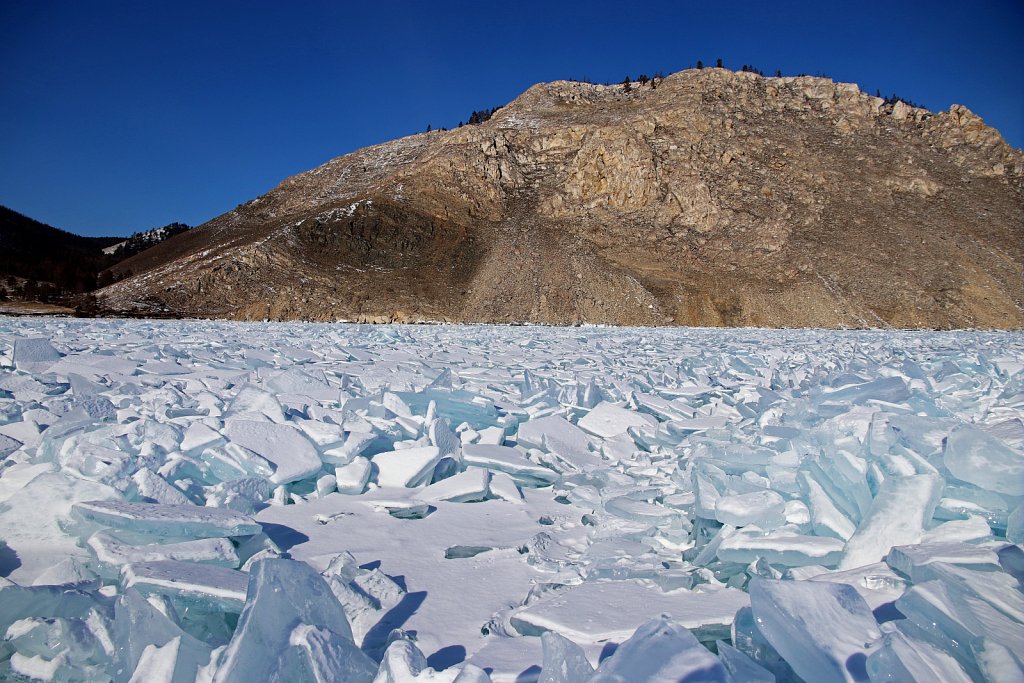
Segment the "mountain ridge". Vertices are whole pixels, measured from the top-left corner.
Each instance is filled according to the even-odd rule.
[[[764,77],[755,73],[705,69],[683,71],[641,88],[562,81],[535,85],[481,124],[416,135],[361,149],[285,180],[271,191],[117,266],[139,274],[99,291],[101,302],[112,310],[249,319],[445,320],[449,321],[858,327],[1021,327],[1024,323],[1024,225],[1023,154],[961,105],[939,114],[863,94],[856,86],[813,77]]]

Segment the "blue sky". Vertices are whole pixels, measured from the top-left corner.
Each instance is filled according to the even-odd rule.
[[[536,82],[565,78],[619,81],[626,75],[676,71],[721,57],[731,69],[748,62],[768,73],[824,73],[836,80],[856,82],[869,92],[895,93],[938,111],[963,103],[1001,131],[1012,145],[1024,147],[1024,1],[1010,0],[972,2],[688,2],[370,2],[156,1],[139,2],[2,0],[0,12],[0,203],[47,223],[84,234],[125,234],[179,220],[197,225],[272,188],[284,178],[360,147],[467,119],[471,111],[505,103]]]

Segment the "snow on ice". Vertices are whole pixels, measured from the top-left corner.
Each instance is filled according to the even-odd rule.
[[[727,681],[1024,681],[1024,336],[1014,333],[400,326],[0,319],[0,678],[17,680],[168,681],[562,682]]]

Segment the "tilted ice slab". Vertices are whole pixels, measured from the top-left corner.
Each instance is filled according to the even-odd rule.
[[[853,588],[844,584],[804,582],[788,582],[754,579],[750,589],[751,606],[760,632],[802,679],[809,681],[867,681],[866,663],[872,643],[880,637],[878,626],[868,606]]]
[[[78,544],[77,536],[68,533],[75,520],[74,507],[77,502],[94,500],[101,497],[116,498],[119,493],[109,486],[81,479],[62,472],[54,472],[48,463],[24,468],[11,468],[0,475],[0,485],[11,483],[11,489],[7,498],[0,503],[0,537],[18,556],[17,566],[4,568],[10,578],[21,583],[30,583],[49,567],[70,557],[85,560],[89,552]],[[24,480],[18,474],[26,474]]]
[[[811,570],[811,575],[803,577],[812,582],[844,583],[852,587],[857,591],[872,610],[890,607],[905,592],[909,585],[909,581],[884,562],[874,564],[843,571],[830,571],[820,567],[805,567],[804,571]]]
[[[899,630],[895,629],[884,634],[881,645],[871,654],[866,663],[866,669],[871,680],[914,681],[941,681],[945,683],[966,683],[972,680],[970,674],[950,655],[924,641],[911,638]],[[1000,677],[993,680],[1013,680]]]
[[[886,562],[894,569],[915,581],[926,580],[929,573],[927,569],[928,565],[938,562],[961,566],[971,569],[985,571],[1000,571],[999,555],[991,548],[964,543],[932,543],[926,544],[893,547],[886,557]]]
[[[585,683],[590,680],[594,673],[594,668],[588,660],[584,651],[579,645],[559,635],[553,631],[546,631],[541,636],[543,659],[540,678],[537,683]]]
[[[16,368],[29,372],[36,372],[45,371],[61,358],[61,354],[51,345],[49,339],[42,337],[15,339],[13,359]]]
[[[425,501],[472,502],[485,500],[489,493],[489,484],[491,477],[489,470],[476,467],[469,467],[465,471],[442,480],[428,486],[418,493],[416,497]]]
[[[248,592],[237,628],[223,655],[221,664],[214,679],[215,683],[225,683],[270,680],[275,676],[286,675],[295,661],[314,663],[320,658],[311,655],[320,650],[330,652],[334,661],[326,672],[325,680],[346,675],[355,681],[372,681],[373,662],[351,642],[352,632],[344,611],[321,576],[304,563],[282,559],[268,559],[255,563],[248,580]]]
[[[403,449],[379,454],[373,457],[373,463],[378,470],[377,483],[382,486],[405,487],[415,487],[423,485],[429,482],[433,474],[434,467],[438,464],[442,456],[438,448],[434,446],[423,446],[423,447]]]
[[[74,510],[86,520],[111,527],[150,534],[157,536],[204,538],[234,537],[254,535],[262,531],[260,525],[248,517],[230,510],[218,508],[206,508],[189,505],[170,505],[108,501],[91,501],[74,504]]]
[[[779,494],[770,490],[766,490],[718,497],[716,501],[716,517],[721,523],[737,526],[755,525],[763,529],[770,529],[782,525],[785,520],[785,499]]]
[[[990,639],[1013,652],[1020,652],[1024,645],[1024,631],[1020,628],[1021,622],[1010,617],[972,591],[937,579],[916,584],[906,591],[896,602],[896,607],[906,618],[906,630],[916,638],[950,654],[973,675],[979,675],[984,665],[978,660],[975,648],[981,645],[985,639]]]
[[[90,619],[85,622],[94,628],[98,638],[118,644],[112,655],[112,670],[115,680],[169,680],[174,683],[198,680],[210,662],[213,647],[183,630],[176,619],[175,611],[159,598],[147,598],[130,588],[118,596],[114,605],[112,628],[105,632],[103,619]]]
[[[521,484],[529,486],[534,485],[544,486],[558,479],[558,473],[548,468],[529,461],[519,450],[505,446],[481,444],[473,444],[462,447],[462,459],[466,464],[505,473]]]
[[[586,414],[578,423],[579,428],[596,436],[604,438],[610,438],[627,432],[630,427],[657,427],[657,420],[650,416],[640,413],[606,402],[602,402]]]
[[[723,664],[684,627],[677,621],[663,617],[643,625],[606,660],[602,663],[594,677],[589,680],[593,683],[625,683],[629,681],[704,681],[708,683],[727,683],[730,679]]]
[[[167,560],[211,564],[233,568],[238,567],[239,561],[234,547],[226,538],[206,538],[161,544],[147,543],[140,545],[129,543],[117,536],[114,532],[105,530],[94,533],[87,541],[89,548],[94,552],[99,563],[108,567],[120,567],[126,564]]]
[[[1024,496],[1024,450],[1012,448],[996,437],[976,428],[966,425],[962,425],[953,429],[946,441],[943,461],[955,477],[983,488],[1011,496]]]
[[[748,683],[775,683],[776,679],[772,673],[760,665],[749,656],[736,648],[720,640],[717,644],[718,653],[723,665],[734,681],[744,681]]]
[[[668,593],[630,581],[588,582],[556,593],[513,613],[510,618],[512,626],[522,635],[537,635],[550,630],[578,643],[590,644],[625,641],[652,613],[669,614],[680,624],[693,631],[703,640],[712,640],[723,637],[728,633],[736,611],[749,604],[749,597],[741,591],[726,588],[704,592],[682,590]]]
[[[865,519],[847,543],[845,553],[839,569],[848,569],[880,561],[893,546],[906,545],[919,542],[931,517],[941,491],[942,480],[931,473],[888,479],[883,483]]]
[[[251,420],[235,419],[228,419],[223,432],[232,442],[250,450],[262,457],[272,465],[273,473],[268,479],[274,484],[282,484],[307,478],[317,473],[322,465],[319,455],[313,445],[299,432],[289,426]]]
[[[122,582],[125,589],[133,588],[143,593],[155,593],[177,597],[186,603],[214,606],[230,611],[239,611],[245,600],[248,577],[244,573],[223,567],[171,560],[127,564],[122,571]]]
[[[590,440],[584,431],[561,416],[553,415],[545,417],[531,419],[519,425],[517,439],[520,445],[537,448],[554,452],[577,468],[583,469],[594,464],[594,457],[590,452]]]
[[[809,565],[833,566],[839,562],[845,544],[835,538],[804,535],[786,529],[765,532],[755,527],[746,527],[725,538],[718,547],[717,555],[721,560],[747,564],[763,557],[770,563],[786,567]]]

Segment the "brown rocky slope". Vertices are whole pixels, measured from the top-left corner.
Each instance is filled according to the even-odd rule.
[[[567,323],[861,327],[1024,327],[1024,156],[963,106],[937,114],[868,96],[855,86],[812,77],[771,78],[719,69],[687,70],[641,88],[560,81],[534,86],[483,124],[417,135],[360,150],[286,180],[274,190],[117,266],[136,275],[100,291],[100,299],[112,310],[248,319],[516,321]]]

